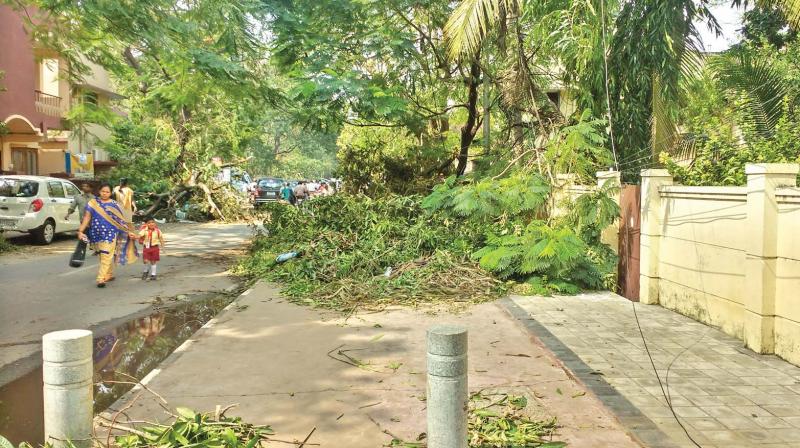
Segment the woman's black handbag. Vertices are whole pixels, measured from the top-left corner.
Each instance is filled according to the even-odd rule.
[[[70,258],[69,265],[75,268],[81,267],[84,263],[86,254],[87,244],[84,240],[79,240],[77,245],[73,253]]]

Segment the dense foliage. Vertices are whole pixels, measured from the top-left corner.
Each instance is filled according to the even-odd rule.
[[[745,29],[749,29],[748,40],[724,53],[708,57],[703,71],[686,85],[692,99],[682,111],[680,118],[684,131],[683,141],[674,149],[662,153],[660,159],[680,183],[691,185],[744,185],[746,178],[744,170],[747,163],[797,163],[800,159],[800,135],[796,113],[800,98],[800,47],[790,33],[785,34],[785,22],[775,31],[773,21],[779,18],[774,10],[749,14]]]
[[[285,293],[296,300],[318,306],[346,310],[356,306],[374,307],[392,303],[410,304],[435,301],[480,301],[498,297],[507,287],[506,280],[518,285],[520,292],[546,294],[553,292],[574,293],[583,288],[594,289],[613,286],[616,258],[607,246],[600,242],[599,233],[616,219],[620,210],[604,189],[577,199],[573,212],[561,218],[547,220],[551,189],[542,177],[534,175],[517,175],[499,180],[459,181],[453,176],[423,199],[415,196],[390,196],[374,199],[364,196],[338,196],[315,198],[297,208],[277,203],[268,205],[267,234],[256,239],[249,257],[238,266],[241,274],[286,283]],[[297,252],[298,257],[285,262],[275,261],[279,254]]]
[[[239,265],[240,273],[286,283],[284,291],[291,299],[317,306],[347,311],[354,307],[373,308],[393,303],[412,304],[446,298],[451,302],[488,300],[497,297],[504,287],[469,260],[472,249],[481,236],[480,231],[442,214],[428,214],[421,208],[419,198],[395,196],[372,200],[368,197],[339,195],[313,199],[296,208],[276,203],[267,205],[268,217],[264,224],[269,234],[255,239],[250,256]],[[292,251],[300,253],[297,258],[280,264],[275,261],[278,255]]]

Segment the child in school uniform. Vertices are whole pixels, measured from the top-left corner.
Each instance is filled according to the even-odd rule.
[[[142,280],[148,279],[153,280],[157,280],[157,264],[160,259],[160,253],[161,249],[165,244],[165,240],[163,234],[156,224],[154,218],[149,217],[145,219],[145,224],[141,229],[139,233],[139,241],[143,246],[142,258],[144,266],[144,270],[142,274]]]

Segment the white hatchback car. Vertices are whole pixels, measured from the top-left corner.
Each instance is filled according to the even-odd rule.
[[[32,234],[40,244],[50,244],[53,240],[56,233],[77,231],[83,214],[79,212],[73,213],[67,220],[65,217],[74,197],[80,193],[79,189],[72,183],[63,179],[39,176],[29,176],[5,175],[0,177],[0,231],[11,231],[26,232]]]

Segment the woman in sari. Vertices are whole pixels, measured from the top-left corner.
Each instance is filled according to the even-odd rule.
[[[111,198],[112,192],[110,185],[106,183],[100,186],[98,199],[90,200],[86,207],[86,211],[78,232],[78,238],[95,244],[99,252],[99,271],[96,279],[97,287],[104,288],[107,282],[114,280],[113,272],[115,262],[124,265],[135,260],[138,256],[135,244],[136,235],[132,225],[126,218],[120,206]]]

